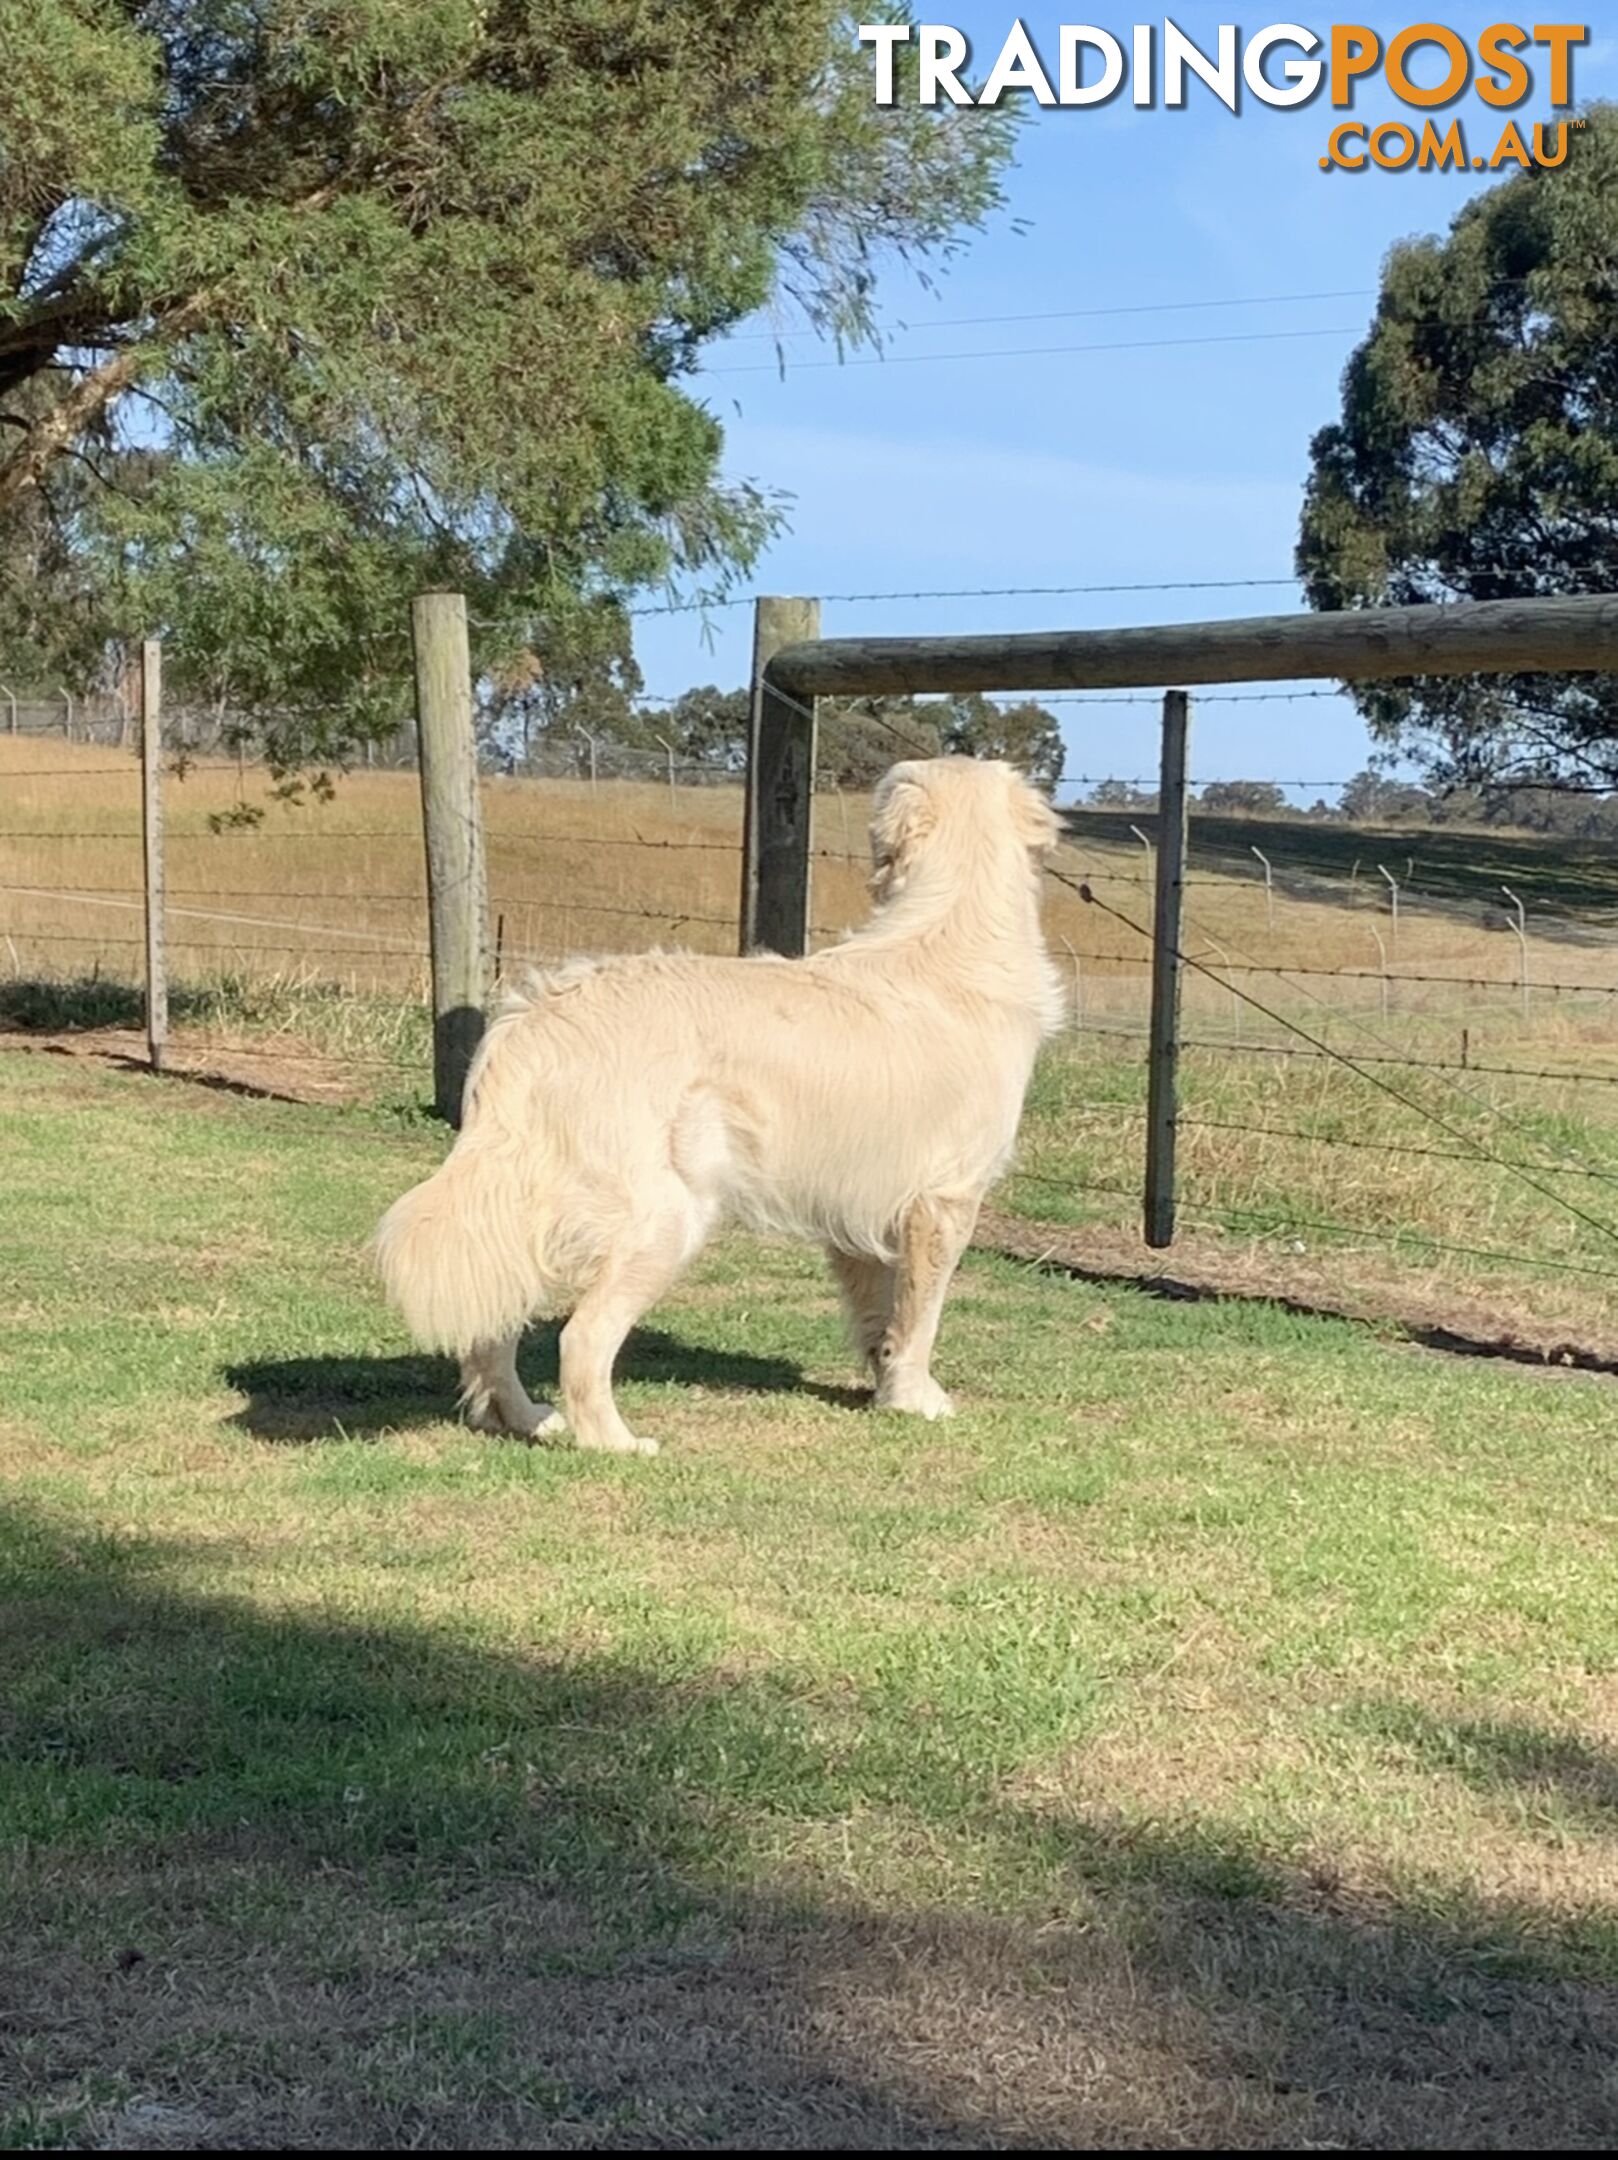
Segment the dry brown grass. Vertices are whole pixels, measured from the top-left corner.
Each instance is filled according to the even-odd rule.
[[[1573,1207],[1604,1216],[1618,1154],[1618,973],[1602,923],[1613,899],[1605,866],[1510,835],[1367,836],[1357,877],[1349,859],[1361,842],[1339,828],[1217,824],[1194,827],[1186,949],[1228,979],[1186,978],[1181,1165],[1185,1228],[1311,1259],[1346,1226],[1363,1250],[1340,1253],[1340,1280],[1360,1283],[1398,1233],[1406,1292],[1487,1291],[1499,1273],[1430,1240],[1611,1273],[1613,1239],[1479,1155],[1549,1167]],[[169,781],[169,924],[180,1062],[214,1059],[222,1078],[241,1080],[253,1051],[335,1095],[345,1060],[361,1078],[388,1068],[409,1088],[424,1065],[425,899],[417,785],[410,773],[358,772],[329,801],[275,802],[262,775],[215,760]],[[619,781],[491,779],[484,790],[493,911],[505,971],[583,950],[734,949],[741,820],[740,789]],[[1134,1215],[1143,1136],[1149,854],[1120,821],[1086,814],[1055,867],[1099,896],[1087,905],[1069,882],[1050,881],[1046,923],[1084,1025],[1053,1051],[1035,1090],[1013,1205],[1029,1216],[1123,1228]],[[138,776],[133,758],[114,749],[0,739],[0,978],[133,984],[140,960]],[[827,791],[816,800],[811,920],[820,943],[864,919],[866,798]],[[1497,884],[1510,876],[1535,904],[1528,956],[1534,992],[1526,1014]],[[1608,1283],[1580,1275],[1577,1298],[1555,1300],[1588,1332],[1618,1314]],[[1409,1097],[1406,1105],[1300,1042],[1289,1021]],[[1407,886],[1397,937],[1374,864],[1389,856]],[[1246,844],[1250,830],[1278,863],[1274,913]],[[75,1017],[126,1029],[139,1016],[126,1002]],[[1402,1057],[1470,1070],[1430,1073],[1388,1062]],[[223,824],[244,804],[263,813],[257,825]],[[1547,1070],[1577,1076],[1557,1083],[1509,1076]],[[47,1002],[29,1020],[59,1026]]]
[[[419,996],[425,967],[425,897],[418,788],[411,773],[359,771],[340,781],[332,801],[275,802],[262,772],[202,759],[168,781],[169,934],[177,980],[233,975]],[[483,788],[493,910],[507,962],[674,942],[707,952],[733,950],[740,875],[741,790],[633,781],[490,779]],[[1484,927],[1480,909],[1408,895],[1396,939],[1373,871],[1341,885],[1283,872],[1272,921],[1258,872],[1195,869],[1187,950],[1215,967],[1252,958],[1268,966],[1351,971],[1339,984],[1237,980],[1263,998],[1303,1012],[1318,999],[1381,1023],[1379,934],[1393,973],[1392,1019],[1470,1013],[1509,1028],[1517,1021],[1518,940]],[[134,756],[111,747],[0,737],[6,811],[0,843],[0,928],[13,974],[136,976],[140,930],[139,768]],[[1121,827],[1118,839],[1085,836],[1063,851],[1058,868],[1091,881],[1104,908],[1052,883],[1047,922],[1054,947],[1076,968],[1075,990],[1090,1022],[1137,1025],[1146,1011],[1146,938],[1149,856]],[[864,916],[866,797],[830,792],[816,800],[812,915],[818,940],[837,935]],[[1531,977],[1608,992],[1617,980],[1606,943],[1568,936],[1566,923],[1529,938]],[[1541,994],[1528,1031],[1545,1045],[1613,1039],[1609,998],[1581,1002]],[[1188,1023],[1252,1037],[1265,1024],[1225,989],[1192,976],[1185,991]],[[1412,980],[1433,975],[1481,979],[1491,992]],[[263,813],[258,824],[214,829],[244,806]]]
[[[229,974],[263,980],[313,980],[355,991],[421,995],[425,968],[425,886],[418,789],[409,774],[360,772],[341,782],[333,800],[280,803],[270,798],[262,775],[204,760],[167,783],[168,930],[177,980]],[[514,963],[583,947],[619,950],[674,939],[718,951],[734,938],[741,800],[734,789],[685,789],[671,806],[667,788],[614,783],[492,781],[484,788],[493,914],[503,920],[505,955]],[[138,767],[127,754],[25,739],[0,742],[0,781],[7,785],[3,923],[14,973],[134,977],[141,923]],[[264,813],[254,825],[222,824],[244,805]]]

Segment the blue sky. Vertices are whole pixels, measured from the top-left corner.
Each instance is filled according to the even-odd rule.
[[[1290,112],[1247,101],[1238,118],[1193,81],[1185,110],[1139,111],[1125,98],[1102,110],[1029,111],[1004,212],[929,294],[897,269],[886,282],[887,363],[836,367],[813,337],[791,337],[784,380],[756,323],[712,350],[698,387],[727,427],[727,472],[791,494],[790,523],[758,569],[757,590],[812,594],[1289,576],[1310,434],[1336,413],[1341,368],[1369,320],[1380,264],[1392,242],[1442,228],[1483,181],[1458,173],[1321,172],[1318,162],[1335,115],[1326,99]],[[1076,627],[1289,611],[1301,604],[1294,589],[826,606],[827,635]],[[1345,699],[1203,704],[1194,737],[1197,777],[1345,778],[1366,762],[1367,738]],[[751,618],[739,607],[700,622],[690,615],[640,621],[636,647],[649,691],[674,694],[693,683],[745,681]],[[1133,775],[1151,771],[1156,727],[1149,707],[1060,705],[1072,772]],[[920,11],[971,36],[977,72],[986,72],[1016,16],[1014,6],[943,0]],[[1289,14],[1182,0],[1173,19],[1211,50],[1220,20],[1254,31]],[[1595,25],[1573,76],[1578,100],[1618,94],[1618,42]],[[1025,9],[1022,16],[1049,57],[1060,21],[1092,20],[1124,38],[1147,9]],[[1491,147],[1502,120],[1469,95],[1456,108],[1476,146]],[[1372,0],[1351,17],[1390,35],[1422,15]],[[1447,6],[1441,20],[1466,36],[1502,18],[1492,4]],[[963,318],[1164,307],[1164,312],[976,325]],[[1409,117],[1378,83],[1360,98],[1356,118]],[[1293,18],[1326,36],[1334,17],[1298,11]],[[1542,94],[1516,117],[1550,117]]]

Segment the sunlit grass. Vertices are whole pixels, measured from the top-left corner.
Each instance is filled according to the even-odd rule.
[[[873,1414],[861,1399],[820,1261],[790,1247],[728,1240],[650,1317],[624,1358],[627,1414],[666,1442],[659,1461],[628,1464],[486,1442],[453,1423],[450,1368],[416,1354],[379,1302],[358,1250],[382,1206],[440,1155],[441,1135],[377,1110],[288,1107],[14,1054],[0,1058],[0,1629],[0,1871],[15,2009],[0,2034],[0,2120],[7,2143],[435,2144],[1105,2142],[1122,2124],[1160,2144],[1590,2143],[1611,2100],[1598,2036],[1614,1968],[1612,1539],[1618,1517],[1610,1384],[1417,1355],[1394,1338],[1253,1304],[1182,1306],[974,1257],[947,1314],[939,1365],[963,1412],[947,1430]],[[538,1330],[524,1355],[533,1385],[554,1377],[554,1337]]]

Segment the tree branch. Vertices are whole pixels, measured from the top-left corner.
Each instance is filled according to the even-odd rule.
[[[0,518],[5,517],[24,493],[36,486],[53,460],[70,446],[82,429],[136,382],[141,372],[161,350],[202,322],[219,297],[214,291],[195,294],[159,319],[156,333],[120,352],[86,373],[58,404],[28,428],[24,440],[0,468]]]

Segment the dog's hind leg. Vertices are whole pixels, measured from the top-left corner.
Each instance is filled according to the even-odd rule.
[[[471,1426],[481,1432],[513,1434],[528,1439],[553,1436],[564,1430],[564,1420],[551,1405],[530,1400],[518,1374],[515,1360],[519,1337],[512,1336],[502,1341],[479,1346],[461,1360],[462,1398]]]
[[[895,1270],[891,1264],[866,1255],[850,1253],[833,1246],[827,1248],[827,1256],[841,1292],[847,1322],[857,1356],[878,1372],[878,1351],[893,1317],[896,1285]]]
[[[635,1226],[635,1241],[609,1253],[601,1271],[581,1299],[561,1336],[561,1379],[568,1420],[579,1448],[617,1453],[656,1454],[657,1442],[633,1435],[617,1410],[612,1391],[612,1369],[627,1335],[645,1311],[661,1296],[702,1242],[712,1217],[691,1196],[683,1194]]]
[[[909,1412],[934,1420],[952,1413],[951,1399],[931,1376],[930,1363],[948,1287],[975,1224],[981,1196],[975,1194],[968,1199],[925,1198],[914,1203],[901,1225],[893,1315],[877,1350],[877,1407]]]

